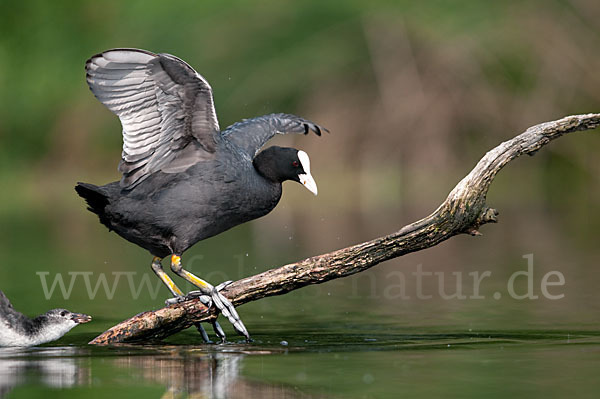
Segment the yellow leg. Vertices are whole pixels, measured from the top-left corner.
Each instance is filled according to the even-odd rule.
[[[162,267],[161,261],[162,259],[158,257],[154,257],[152,263],[152,269],[156,275],[160,278],[170,291],[175,297],[184,296],[183,292],[179,289],[173,281],[164,271]]]
[[[189,282],[200,289],[203,293],[211,295],[213,288],[212,285],[188,271],[183,268],[181,262],[181,257],[177,255],[173,254],[171,257],[171,268],[175,273]]]
[[[231,322],[238,333],[245,336],[248,341],[250,338],[247,330],[234,307],[228,299],[221,294],[212,285],[186,270],[182,267],[180,255],[173,254],[171,257],[171,268],[173,272],[187,281],[199,288],[202,294],[210,296],[213,304]],[[224,334],[217,323],[214,323],[217,333],[224,341]]]

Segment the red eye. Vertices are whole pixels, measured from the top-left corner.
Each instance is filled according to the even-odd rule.
[[[299,165],[300,164],[296,161],[293,161],[292,164],[293,167],[298,167]]]

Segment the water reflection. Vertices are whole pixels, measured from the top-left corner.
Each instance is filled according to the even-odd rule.
[[[205,347],[164,345],[160,346],[123,346],[101,348],[83,347],[0,348],[0,398],[4,398],[20,386],[37,386],[41,388],[66,389],[82,386],[92,390],[98,386],[111,387],[120,391],[153,385],[164,386],[163,398],[201,397],[214,399],[259,397],[264,398],[308,398],[312,397],[286,385],[250,381],[241,374],[247,356],[260,356],[272,354],[280,351],[232,346],[213,346]]]
[[[25,384],[40,384],[44,386],[55,388],[66,388],[88,383],[90,379],[89,369],[78,364],[73,356],[81,354],[82,349],[73,347],[56,347],[54,348],[0,348],[0,398],[6,397],[9,392],[18,385]]]
[[[515,381],[547,393],[563,392],[565,397],[582,397],[582,395],[565,395],[575,387],[581,393],[598,392],[597,357],[600,335],[596,329],[588,331],[534,330],[456,332],[431,328],[429,332],[416,332],[427,328],[418,326],[409,331],[369,323],[366,327],[348,326],[348,330],[309,330],[294,326],[288,332],[271,327],[268,334],[256,333],[253,344],[234,343],[223,345],[154,344],[95,347],[86,345],[65,347],[0,348],[0,397],[40,398],[48,391],[77,389],[77,397],[101,397],[226,398],[250,398],[375,397],[415,396],[422,392],[431,393],[425,397],[453,396],[444,393],[464,389],[455,381],[480,381],[472,388],[478,398],[492,387],[503,394],[498,397],[512,397],[507,381]],[[587,383],[576,385],[562,384],[560,377],[568,373]],[[193,338],[182,333],[181,342],[188,342]],[[78,341],[86,342],[93,337],[83,337]],[[282,345],[281,337],[286,337],[286,344]]]
[[[174,348],[160,355],[123,357],[115,360],[117,366],[131,369],[145,380],[163,385],[166,389],[163,398],[168,398],[186,396],[218,399],[223,398],[309,398],[314,397],[284,385],[276,385],[267,383],[250,381],[241,376],[241,371],[246,357],[253,354],[240,352],[205,352],[205,349],[188,349],[184,350]],[[263,351],[255,354],[264,355]]]
[[[120,367],[139,370],[140,376],[146,380],[159,383],[167,387],[167,393],[178,393],[185,392],[191,394],[201,394],[201,397],[218,398],[229,397],[229,391],[236,383],[239,377],[241,364],[244,355],[215,353],[216,354],[180,354],[176,352],[165,352],[164,354],[153,356],[135,356],[116,359],[115,364]]]

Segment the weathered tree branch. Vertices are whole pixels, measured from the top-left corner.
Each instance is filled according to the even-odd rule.
[[[521,134],[499,145],[487,153],[469,174],[458,183],[445,200],[432,214],[389,235],[342,249],[309,258],[236,281],[221,291],[236,306],[269,296],[280,295],[311,284],[317,284],[363,271],[384,261],[433,246],[455,235],[466,233],[479,236],[478,229],[482,224],[497,222],[498,211],[486,206],[486,196],[490,185],[496,175],[507,163],[523,154],[532,155],[549,142],[565,134],[577,131],[593,129],[600,126],[600,113],[570,116],[531,127]],[[106,344],[164,338],[191,326],[196,322],[209,321],[217,317],[214,307],[208,310],[197,298],[154,311],[143,312],[113,327],[94,339],[89,344]]]

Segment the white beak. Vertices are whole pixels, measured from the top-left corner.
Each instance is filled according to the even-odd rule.
[[[318,191],[316,183],[310,172],[310,161],[307,153],[303,151],[298,151],[298,157],[306,174],[299,174],[298,176],[302,184],[310,191],[315,195],[317,195]]]
[[[298,175],[299,178],[301,183],[310,191],[315,195],[317,195],[318,191],[316,183],[313,177],[309,174],[302,174]]]

